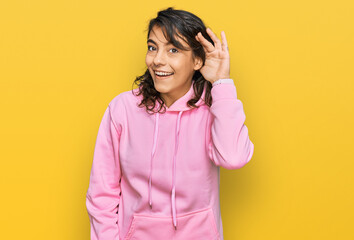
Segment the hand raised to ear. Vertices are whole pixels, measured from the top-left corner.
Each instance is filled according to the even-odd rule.
[[[200,32],[195,36],[197,41],[201,43],[205,52],[206,58],[204,66],[199,70],[205,79],[212,83],[220,79],[230,78],[230,58],[228,50],[228,46],[225,33],[223,30],[221,33],[222,42],[220,41],[210,28],[207,28],[206,31],[213,41],[215,46],[214,46],[206,39],[204,37]]]

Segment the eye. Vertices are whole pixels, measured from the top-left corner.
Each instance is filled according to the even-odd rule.
[[[154,49],[156,48],[150,45],[148,45],[148,51],[156,50]],[[179,51],[175,48],[173,48],[169,50],[176,50],[172,53],[176,53]]]
[[[148,48],[148,52],[150,49],[150,47],[153,48],[155,47],[149,45]]]

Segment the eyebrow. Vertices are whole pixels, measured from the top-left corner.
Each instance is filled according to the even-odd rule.
[[[147,42],[148,44],[150,42],[156,45],[157,45],[159,44],[155,44],[157,43],[151,39],[148,39]],[[164,45],[172,45],[172,43],[167,43]]]

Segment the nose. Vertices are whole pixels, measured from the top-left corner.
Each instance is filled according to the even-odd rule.
[[[166,62],[165,56],[163,52],[164,51],[161,51],[157,52],[153,60],[153,61],[155,65],[164,65]]]

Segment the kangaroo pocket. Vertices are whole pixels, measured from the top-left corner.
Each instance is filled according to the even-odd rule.
[[[138,214],[134,214],[127,234],[125,240],[146,240],[150,239],[159,240],[195,240],[199,239],[212,240],[220,240],[212,209],[209,206],[209,208],[177,216],[177,229],[174,228],[172,217],[164,217]]]

